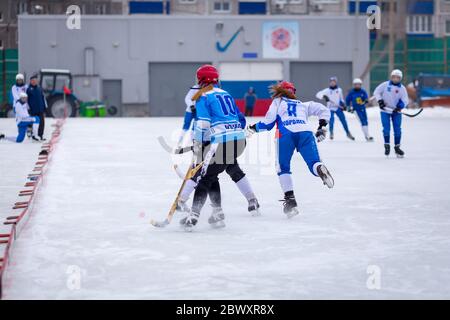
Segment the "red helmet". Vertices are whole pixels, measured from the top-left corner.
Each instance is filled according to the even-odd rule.
[[[293,83],[287,81],[283,81],[278,85],[282,88],[286,90],[288,90],[292,92],[294,94],[296,93],[296,89]]]
[[[201,85],[215,84],[218,83],[219,74],[217,70],[214,66],[210,65],[204,65],[197,69],[197,70],[196,74],[198,82]]]

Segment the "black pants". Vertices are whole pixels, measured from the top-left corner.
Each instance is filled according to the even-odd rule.
[[[240,140],[236,141],[232,141],[225,143],[219,145],[209,165],[206,173],[200,180],[196,187],[194,195],[192,211],[199,214],[206,201],[208,194],[214,207],[216,202],[221,200],[220,187],[218,176],[222,172],[226,171],[235,182],[239,181],[245,175],[239,166],[237,159],[243,152],[245,148],[245,140]],[[197,173],[198,176],[201,173]]]
[[[246,107],[245,112],[245,116],[253,116],[253,109],[254,111],[253,107],[251,108]]]
[[[39,117],[40,123],[39,122],[38,135],[41,139],[42,138],[44,134],[45,124],[45,112],[40,112],[42,113],[33,113],[29,114],[32,116],[36,116]]]

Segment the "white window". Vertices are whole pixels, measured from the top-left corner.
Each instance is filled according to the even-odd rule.
[[[177,1],[181,4],[194,4],[198,1],[196,0],[179,0]]]
[[[230,1],[226,0],[216,0],[214,1],[213,2],[213,12],[218,13],[224,13],[231,12],[231,5]]]
[[[407,17],[407,33],[424,34],[431,33],[433,32],[432,21],[432,16],[430,15],[411,15]]]
[[[226,81],[252,81],[275,80],[283,80],[283,64],[280,62],[222,62],[219,66],[220,76],[221,80]]]

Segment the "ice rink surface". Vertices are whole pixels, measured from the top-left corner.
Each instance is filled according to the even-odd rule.
[[[336,186],[331,191],[309,172],[298,153],[292,163],[296,196],[302,214],[288,221],[281,210],[282,195],[271,159],[273,155],[273,132],[253,136],[241,161],[261,204],[262,217],[250,217],[247,211],[246,202],[228,176],[222,175],[223,208],[226,214],[226,228],[219,230],[211,229],[206,221],[211,210],[208,205],[204,207],[198,227],[193,233],[185,233],[178,225],[178,215],[167,229],[156,229],[149,224],[150,218],[164,219],[181,182],[172,169],[172,158],[160,145],[156,137],[162,135],[171,143],[172,132],[181,126],[181,118],[70,119],[65,125],[31,218],[16,242],[6,284],[5,299],[313,299],[450,298],[450,198],[448,189],[450,178],[450,110],[425,110],[418,118],[403,118],[403,148],[406,153],[405,159],[385,158],[378,110],[370,110],[369,125],[376,142],[365,143],[355,115],[347,114],[351,130],[358,140],[353,142],[345,138],[340,124],[336,123],[335,140],[319,144],[321,156],[334,176]],[[14,151],[0,143],[2,157],[12,158]]]

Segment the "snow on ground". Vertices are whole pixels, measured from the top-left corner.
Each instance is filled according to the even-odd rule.
[[[271,132],[252,137],[242,162],[261,204],[262,216],[254,218],[247,213],[246,202],[228,177],[222,176],[223,207],[227,215],[225,229],[213,230],[206,223],[211,209],[205,205],[197,231],[187,234],[178,227],[178,217],[167,229],[156,229],[149,224],[150,217],[163,220],[181,182],[172,169],[172,158],[156,141],[161,132],[167,139],[181,124],[181,118],[70,119],[65,126],[32,217],[17,241],[8,275],[5,297],[11,299],[116,299],[213,299],[408,298],[448,298],[450,294],[450,202],[448,187],[450,176],[449,110],[426,110],[417,118],[403,120],[405,159],[384,158],[378,110],[370,110],[370,127],[376,142],[365,143],[355,115],[346,115],[357,141],[353,143],[344,137],[340,124],[336,124],[336,139],[319,144],[321,155],[334,176],[336,185],[331,191],[309,173],[298,154],[293,161],[295,190],[302,214],[290,220],[286,219],[281,210],[282,194],[268,154],[273,154]],[[371,277],[373,269],[380,285],[379,289],[370,289]],[[12,152],[2,143],[2,153],[11,162]]]
[[[4,140],[0,140],[0,221],[3,222],[6,217],[11,215],[12,211],[12,205],[19,199],[18,194],[20,190],[22,190],[28,174],[31,172],[37,159],[41,144],[33,142],[29,139],[25,139],[23,143],[19,144]],[[17,128],[15,120],[10,118],[0,118],[0,133],[4,133],[8,137],[17,137]],[[52,130],[51,124],[53,123],[53,119],[47,119],[47,125],[45,135],[49,137]],[[5,230],[11,227],[6,227],[0,224],[0,233]]]

